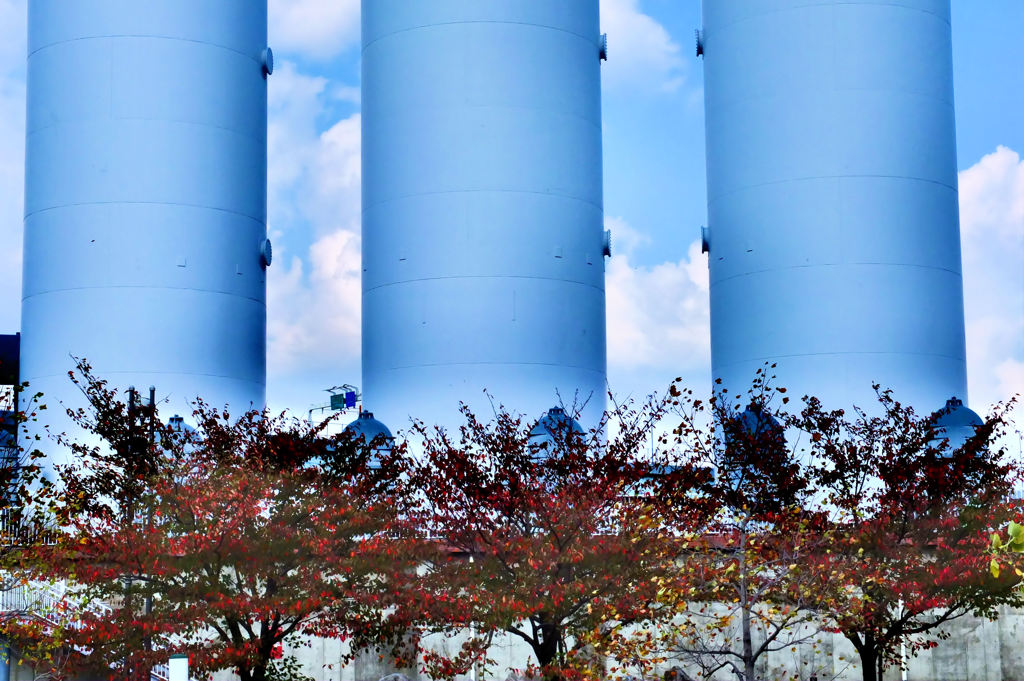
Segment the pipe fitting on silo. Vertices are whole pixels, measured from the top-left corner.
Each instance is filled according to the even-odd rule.
[[[273,256],[271,240],[269,238],[262,240],[259,251],[260,257],[260,262],[263,269],[267,269],[271,265]]]
[[[602,248],[602,253],[604,257],[611,257],[612,253],[612,234],[610,229],[605,229],[604,234]]]
[[[602,33],[600,37],[599,46],[600,44],[599,56],[602,61],[607,61],[608,57],[608,37],[606,33]]]
[[[701,240],[701,253],[710,253],[710,229],[706,226],[701,226],[700,230]]]
[[[264,77],[266,77],[273,74],[274,68],[274,58],[272,49],[268,46],[262,51],[261,58],[261,63]]]

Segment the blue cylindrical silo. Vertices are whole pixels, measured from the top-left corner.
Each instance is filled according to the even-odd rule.
[[[115,387],[152,385],[180,412],[188,399],[200,396],[216,407],[229,404],[235,413],[265,400],[265,268],[270,256],[266,237],[267,71],[273,69],[267,46],[266,0],[91,0],[87,2],[32,0],[29,9],[27,145],[21,375],[52,409],[58,400],[73,403],[78,395],[67,379],[72,355],[84,358]]]
[[[833,407],[871,406],[873,380],[927,414],[955,395],[966,401],[965,345],[959,228],[949,0],[716,0],[704,3],[703,47],[705,76],[712,350],[713,373],[731,393],[747,391],[756,370],[766,362],[778,364],[776,383],[800,394],[814,394]]]
[[[363,273],[363,387],[365,404],[391,426],[402,426],[411,416],[438,423],[455,423],[460,399],[485,415],[491,411],[482,391],[487,389],[497,401],[534,419],[561,400],[588,399],[590,419],[604,408],[606,385],[600,78],[601,45],[598,0],[555,2],[548,0],[430,0],[363,0]]]

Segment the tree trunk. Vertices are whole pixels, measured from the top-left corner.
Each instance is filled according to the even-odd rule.
[[[862,639],[858,633],[844,633],[845,637],[851,642],[857,651],[860,659],[862,670],[862,681],[882,681],[883,675],[883,659],[880,653],[878,642],[871,634],[864,634]]]
[[[240,681],[264,681],[267,677],[267,661],[262,661],[251,667],[247,666],[238,668],[238,670]]]
[[[871,641],[871,645],[866,645],[863,649],[859,651],[863,670],[863,681],[882,681],[881,670],[881,660],[875,647]]]
[[[742,637],[743,651],[744,673],[744,681],[754,681],[755,677],[755,662],[753,652],[749,606],[744,603],[742,610]],[[746,586],[744,583],[744,592]]]
[[[538,629],[538,641],[531,645],[539,665],[543,669],[550,666],[557,659],[560,639],[558,626],[548,621],[542,615]],[[560,678],[560,674],[551,674],[545,673],[544,678],[548,681],[556,681]]]
[[[755,681],[755,660],[753,650],[749,596],[749,588],[746,570],[746,558],[745,554],[746,544],[746,535],[744,534],[741,539],[739,558],[739,578],[741,611],[742,655],[744,666],[744,681]]]

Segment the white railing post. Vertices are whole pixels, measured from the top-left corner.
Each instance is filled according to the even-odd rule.
[[[168,667],[168,681],[189,681],[189,671],[188,656],[183,654],[177,654],[170,657]]]

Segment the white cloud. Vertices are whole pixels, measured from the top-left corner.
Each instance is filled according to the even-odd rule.
[[[281,258],[268,271],[268,367],[273,383],[287,383],[296,377],[350,371],[360,352],[360,259],[361,119],[359,113],[338,121],[320,134],[316,125],[325,113],[334,90],[326,79],[301,74],[293,64],[285,62],[272,81],[268,135],[270,228]]]
[[[682,58],[682,49],[663,26],[640,9],[640,0],[601,0],[602,30],[608,34],[609,56],[604,66],[604,85],[610,90],[638,89],[671,92],[676,90],[685,82],[688,63]]]
[[[978,163],[960,174],[959,182],[960,188],[962,228],[966,237],[995,238],[999,241],[1017,243],[1024,235],[1024,165],[1018,152],[1000,145],[996,151],[983,157]]]
[[[997,381],[997,390],[996,395],[1003,396],[1008,396],[1020,393],[1024,393],[1024,361],[1016,359],[1007,359],[996,366],[994,371]]]
[[[336,101],[359,105],[361,104],[361,88],[357,86],[333,83],[329,91],[330,96]]]
[[[315,226],[321,231],[333,231],[339,229],[360,231],[361,189],[361,114],[355,114],[336,123],[319,137],[311,171],[314,181],[309,187],[305,205]]]
[[[309,250],[309,267],[297,256],[293,256],[289,265],[272,271],[268,285],[268,306],[271,312],[268,322],[270,370],[284,375],[291,372],[330,371],[359,357],[359,346],[361,315],[360,267],[361,261],[359,235],[350,231],[339,230],[314,241]]]
[[[301,74],[292,63],[284,62],[279,73],[275,73],[270,93],[268,131],[268,202],[272,227],[304,222],[319,236],[340,229],[359,231],[361,174],[360,114],[356,114],[337,122],[324,132],[318,132],[318,121],[325,114],[332,90],[328,79]]]
[[[21,263],[23,223],[25,105],[25,55],[27,16],[27,3],[23,0],[0,0],[0,242],[3,246],[0,250],[0,333],[11,333],[18,330],[20,317]]]
[[[26,59],[25,51],[27,35],[27,0],[0,0],[0,24],[3,41],[0,45],[0,58],[5,69],[13,67],[17,70],[22,70],[21,64]]]
[[[321,60],[332,58],[357,42],[360,36],[360,0],[269,0],[269,37],[271,46],[282,53],[294,53],[308,58]]]
[[[637,247],[649,244],[651,240],[649,236],[635,229],[621,217],[605,216],[605,227],[611,231],[612,237],[612,253],[616,256],[631,256]]]
[[[1024,390],[1024,163],[1017,152],[1003,146],[960,174],[960,192],[969,386],[972,405],[979,409]]]
[[[293,64],[284,61],[272,76],[268,92],[268,205],[271,223],[289,224],[299,219],[298,212],[299,204],[291,198],[306,177],[309,158],[314,155],[318,141],[317,118],[323,106],[322,98],[328,83],[327,78],[306,76],[299,73]]]
[[[690,245],[687,256],[678,262],[667,262],[651,267],[630,265],[628,251],[609,260],[606,280],[608,345],[609,365],[612,370],[653,368],[663,370],[669,378],[680,373],[706,369],[710,362],[710,333],[707,262],[700,250],[699,241]],[[613,235],[622,232],[622,220],[613,220],[608,223],[619,222],[619,227],[613,229]]]

